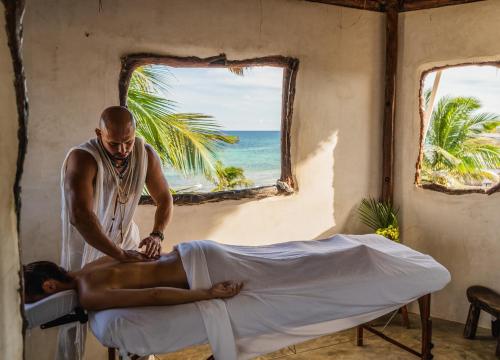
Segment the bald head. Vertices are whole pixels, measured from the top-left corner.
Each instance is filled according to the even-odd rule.
[[[136,124],[133,115],[126,107],[118,106],[112,106],[107,108],[103,111],[99,122],[99,126],[96,130],[96,134],[112,158],[118,161],[122,160],[128,157],[134,146]]]
[[[131,126],[135,129],[136,125],[135,120],[132,114],[126,107],[122,106],[112,106],[105,109],[102,113],[100,119],[99,126],[101,130],[108,129],[122,129]]]

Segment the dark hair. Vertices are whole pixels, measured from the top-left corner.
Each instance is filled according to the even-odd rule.
[[[52,279],[64,282],[68,282],[71,281],[67,271],[63,268],[50,261],[36,261],[23,266],[24,288],[25,297],[28,301],[36,296],[45,295],[45,293],[42,287],[44,281]]]

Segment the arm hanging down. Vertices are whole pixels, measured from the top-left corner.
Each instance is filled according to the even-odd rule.
[[[209,289],[195,290],[167,287],[161,287],[141,289],[99,289],[85,288],[79,289],[80,304],[87,310],[95,311],[113,308],[148,306],[156,306],[175,305],[204,300],[219,298],[229,298],[238,294],[244,284],[231,281],[227,281],[216,284]]]

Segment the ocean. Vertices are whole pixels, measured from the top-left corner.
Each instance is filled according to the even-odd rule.
[[[223,131],[227,134],[239,137],[239,142],[235,144],[226,145],[220,150],[219,159],[227,166],[233,166],[243,168],[246,178],[251,180],[255,183],[251,187],[275,185],[281,174],[281,160],[280,137],[280,131]],[[210,192],[215,186],[202,176],[190,177],[186,178],[171,168],[165,168],[164,173],[171,188],[180,192]]]

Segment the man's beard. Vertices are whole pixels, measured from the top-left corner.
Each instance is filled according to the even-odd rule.
[[[110,157],[114,160],[120,161],[125,160],[130,156],[130,152],[128,155],[121,157],[123,156],[119,156],[111,154],[110,153]]]

